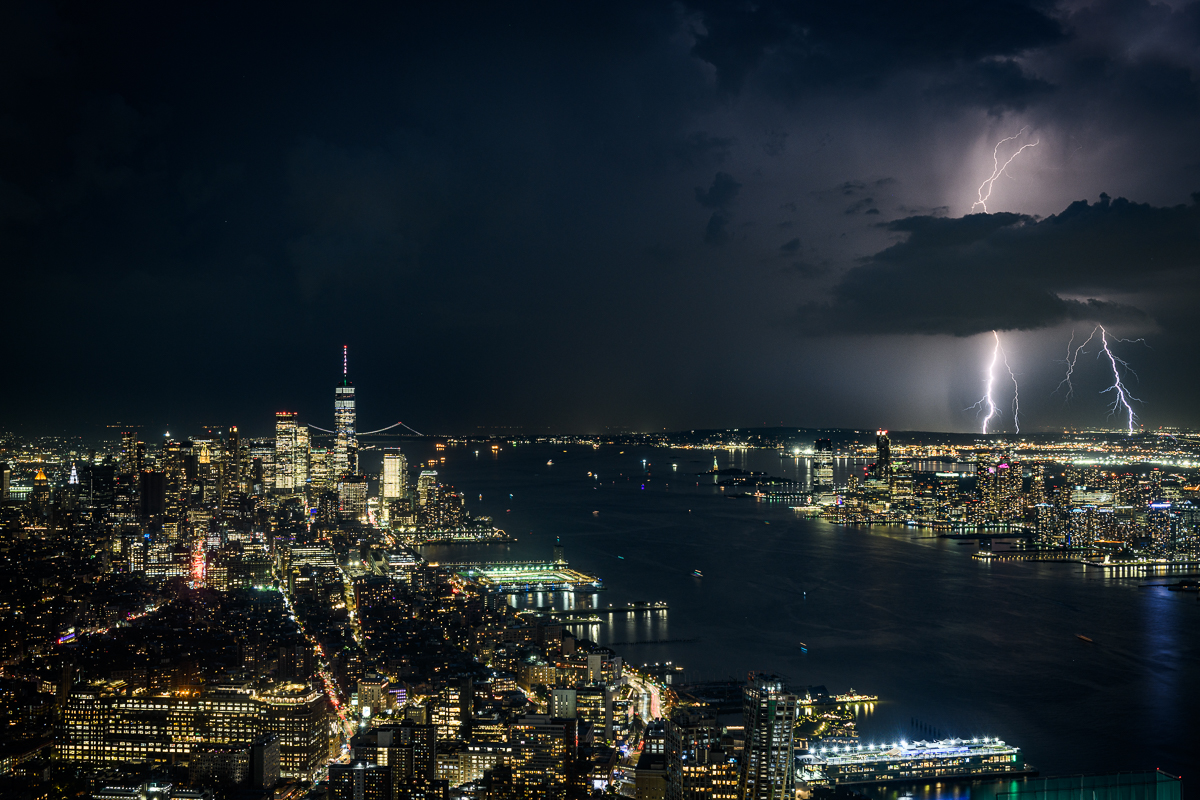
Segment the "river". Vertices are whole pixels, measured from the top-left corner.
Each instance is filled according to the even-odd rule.
[[[422,443],[404,446],[411,463],[437,457],[440,480],[462,491],[473,514],[489,514],[519,541],[508,545],[468,545],[422,548],[434,560],[547,559],[558,535],[571,566],[602,578],[607,591],[564,598],[517,598],[518,603],[620,604],[635,600],[666,600],[669,611],[627,616],[579,630],[600,643],[670,640],[666,643],[615,646],[630,664],[672,661],[685,667],[685,680],[743,677],[750,669],[778,673],[795,685],[823,684],[832,691],[877,694],[881,701],[859,721],[864,743],[923,738],[926,730],[959,737],[996,736],[1018,746],[1043,775],[1153,768],[1195,776],[1200,759],[1194,723],[1200,716],[1200,606],[1196,595],[1139,587],[1139,579],[1113,578],[1072,563],[980,562],[969,557],[974,548],[909,528],[839,526],[799,518],[785,506],[730,498],[702,472],[712,468],[714,452],[611,446],[506,445],[498,452],[463,444],[436,451]],[[802,477],[804,461],[780,458],[774,451],[718,451],[719,465]]]

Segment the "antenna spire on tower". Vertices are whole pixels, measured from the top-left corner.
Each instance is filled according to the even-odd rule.
[[[348,346],[344,344],[343,349],[343,374],[345,378],[348,373],[348,354],[347,356]]]

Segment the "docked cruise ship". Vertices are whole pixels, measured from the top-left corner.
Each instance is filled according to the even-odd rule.
[[[901,742],[890,744],[815,746],[797,760],[797,778],[811,784],[864,784],[915,780],[1026,774],[1036,771],[1025,763],[1019,749],[995,738],[978,739],[950,739],[938,741]]]

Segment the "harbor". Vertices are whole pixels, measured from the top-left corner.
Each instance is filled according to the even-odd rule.
[[[561,541],[556,539],[552,561],[454,562],[443,562],[437,565],[452,570],[465,579],[476,583],[487,590],[507,594],[541,593],[546,592],[599,591],[605,589],[600,578],[570,568],[564,556]]]

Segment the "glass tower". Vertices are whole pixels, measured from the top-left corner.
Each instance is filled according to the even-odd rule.
[[[781,677],[752,673],[744,690],[743,707],[746,739],[744,755],[739,778],[738,797],[748,800],[778,800],[794,797],[793,730],[797,716],[797,696],[788,691]]]
[[[385,500],[402,499],[406,493],[406,458],[401,452],[385,452],[383,459],[382,486],[382,495]]]
[[[347,349],[344,345],[343,354],[343,378],[335,387],[335,431],[336,437],[333,457],[332,474],[337,477],[357,473],[357,448],[356,431],[355,390],[347,375]]]

